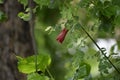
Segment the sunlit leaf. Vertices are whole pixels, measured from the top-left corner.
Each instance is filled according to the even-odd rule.
[[[50,80],[49,77],[42,75],[37,74],[39,73],[32,73],[27,75],[27,80]]]
[[[28,0],[18,0],[20,3],[24,5],[24,7],[28,5]]]
[[[25,21],[29,21],[31,18],[30,13],[25,13],[21,12],[18,14],[18,18],[19,17]]]
[[[25,73],[31,73],[36,71],[35,62],[35,60],[36,56],[34,55],[26,58],[22,58],[18,56],[17,55],[18,63],[18,68],[20,72]],[[47,67],[51,62],[50,56],[47,54],[41,54],[37,56],[37,67],[38,71],[43,71],[44,72]]]
[[[51,29],[53,27],[50,26],[46,28],[45,31],[47,31]]]

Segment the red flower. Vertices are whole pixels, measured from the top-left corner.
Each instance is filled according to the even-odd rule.
[[[66,28],[64,28],[59,35],[58,35],[56,40],[61,43],[63,42],[66,35],[68,31]]]

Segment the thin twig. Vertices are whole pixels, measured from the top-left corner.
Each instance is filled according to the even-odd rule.
[[[82,31],[83,30],[85,32],[92,41],[100,51],[102,54],[103,56],[104,54],[104,56],[114,68],[120,75],[120,72],[117,68],[110,60],[104,53],[97,43],[95,41],[89,34],[83,27],[81,24]]]
[[[51,79],[51,80],[55,80],[54,79],[52,75],[48,69],[48,67],[46,70],[49,75]]]
[[[38,56],[37,50],[35,37],[34,32],[34,24],[33,19],[34,21],[33,14],[33,9],[32,11],[33,5],[33,0],[29,0],[29,4],[30,12],[30,21],[29,21],[31,29],[30,27],[30,29],[32,41],[33,48],[35,56],[35,65],[36,73],[38,71],[37,68],[37,54]]]

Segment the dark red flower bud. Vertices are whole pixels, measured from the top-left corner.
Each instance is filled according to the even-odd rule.
[[[64,28],[59,35],[58,35],[56,40],[61,43],[63,42],[66,35],[68,31],[66,28]]]

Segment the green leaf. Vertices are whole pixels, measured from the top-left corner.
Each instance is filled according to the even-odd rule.
[[[22,58],[18,56],[17,55],[18,63],[18,68],[20,72],[25,73],[31,73],[36,71],[35,67],[36,69],[35,64],[35,60],[36,56],[34,55],[26,58]],[[39,54],[37,57],[37,67],[38,71],[43,71],[44,72],[47,67],[51,62],[50,55],[46,54]]]
[[[110,53],[109,56],[114,55],[116,54],[114,52],[116,45],[115,43],[110,49]]]
[[[53,27],[49,26],[44,30],[47,31],[48,31],[52,29],[52,28]]]
[[[116,15],[116,11],[117,7],[115,6],[110,6],[103,9],[105,10],[102,10],[102,13],[103,15],[108,17],[109,18],[114,15]]]
[[[118,5],[120,8],[120,0],[112,0],[112,2],[114,5]]]
[[[80,0],[79,4],[81,8],[82,7],[89,7],[89,6],[91,2],[91,0]]]
[[[115,19],[115,21],[116,25],[120,25],[120,12],[119,14]]]
[[[73,58],[74,62],[73,60],[72,64],[75,68],[78,67],[82,60],[83,62],[85,54],[85,53],[81,51],[77,50],[75,51],[77,51],[75,55],[74,54]]]
[[[108,74],[109,73],[109,69],[113,67],[112,66],[106,59],[105,61],[105,57],[104,57],[100,60],[99,65],[99,71],[103,73]]]
[[[5,0],[0,0],[0,4],[3,4],[3,1]]]
[[[56,30],[51,26],[49,26],[44,30],[49,32],[49,34],[53,32],[54,31]]]
[[[61,12],[59,13],[61,13],[63,18],[70,20],[71,20],[73,16],[72,17],[72,12],[73,12],[71,8],[69,8],[63,7]]]
[[[77,79],[80,79],[85,77],[89,75],[90,74],[91,66],[88,64],[83,62],[83,63],[80,64],[78,71],[77,70],[75,77],[76,75]]]
[[[0,22],[2,22],[6,20],[7,18],[5,14],[3,13],[5,12],[0,11]]]
[[[78,29],[82,26],[80,25],[82,24],[78,23],[74,26]]]
[[[50,0],[34,0],[34,2],[41,6],[42,9],[42,6],[48,6],[50,2]]]
[[[18,13],[18,17],[19,17],[25,21],[29,21],[31,18],[29,11],[28,13],[19,12],[21,13]]]
[[[27,75],[27,80],[50,80],[47,76],[41,75],[40,75],[37,73],[32,73]]]
[[[20,3],[24,5],[25,8],[28,4],[28,0],[18,0]]]

